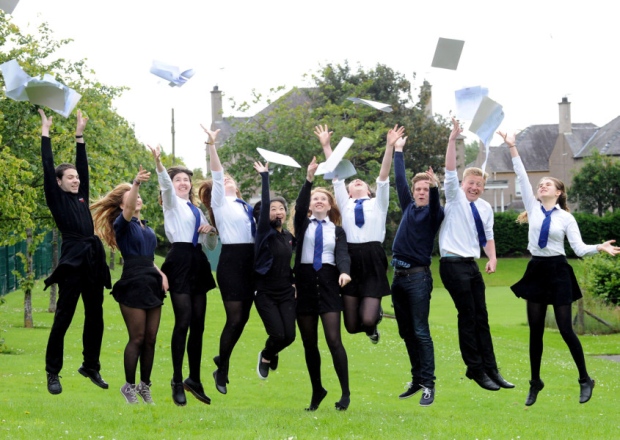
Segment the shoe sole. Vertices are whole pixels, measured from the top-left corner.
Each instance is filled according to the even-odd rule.
[[[210,405],[211,401],[206,394],[203,398],[200,394],[196,392],[189,386],[184,382],[183,381],[184,390],[192,394],[196,399],[205,404]]]
[[[61,389],[57,391],[53,391],[48,388],[48,392],[53,395],[57,395],[62,393],[62,389]]]
[[[100,383],[98,382],[94,379],[86,372],[81,369],[83,368],[81,368],[77,370],[81,375],[91,380],[92,383],[103,389],[107,389],[109,388],[109,384],[105,383]]]
[[[219,370],[215,370],[213,373],[213,377],[215,382],[215,386],[218,392],[225,395],[226,393],[227,395],[227,388],[218,386],[217,379],[217,371]],[[220,389],[221,387],[222,389]],[[223,389],[223,391],[221,390]]]

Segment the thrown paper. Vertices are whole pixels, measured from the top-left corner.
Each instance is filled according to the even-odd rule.
[[[343,180],[356,174],[356,170],[353,165],[349,160],[344,159],[343,161],[342,159],[333,172],[328,173],[324,174],[323,178],[327,180],[332,179],[336,179]]]
[[[182,72],[179,67],[167,64],[154,60],[149,72],[169,82],[170,87],[180,87],[186,83],[195,73],[193,69],[189,69]]]
[[[455,91],[456,111],[456,116],[461,120],[472,120],[483,98],[489,94],[488,88],[478,86],[465,88]]]
[[[326,161],[319,164],[315,174],[320,175],[328,173],[333,172],[344,157],[346,153],[350,148],[354,141],[355,140],[345,137],[343,137],[328,159]]]
[[[393,111],[392,107],[388,104],[386,104],[374,101],[358,98],[352,97],[347,98],[347,99],[355,103],[361,103],[374,108],[381,111],[388,112],[388,113]]]
[[[464,45],[464,41],[444,38],[439,38],[431,66],[433,67],[456,70],[459,62]]]
[[[301,165],[291,157],[286,155],[281,154],[276,152],[269,151],[261,148],[257,148],[258,153],[268,162],[271,163],[283,165],[292,167],[301,168]]]

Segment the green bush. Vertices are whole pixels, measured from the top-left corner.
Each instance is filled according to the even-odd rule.
[[[583,288],[593,295],[604,299],[609,304],[620,305],[620,260],[605,253],[584,259]]]
[[[527,255],[528,233],[528,225],[515,223],[519,213],[513,211],[509,211],[501,213],[495,213],[494,220],[494,235],[496,250],[497,257],[518,256]]]

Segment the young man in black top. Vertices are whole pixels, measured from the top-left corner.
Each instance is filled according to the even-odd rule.
[[[43,110],[39,110],[42,120],[41,152],[44,175],[44,188],[47,204],[62,236],[61,255],[57,268],[45,281],[45,289],[56,282],[59,287],[59,295],[55,315],[46,350],[46,366],[48,391],[52,394],[59,394],[63,391],[58,377],[63,365],[64,337],[72,320],[81,293],[84,305],[85,315],[83,335],[83,351],[84,361],[78,372],[88,378],[99,387],[107,389],[108,385],[99,374],[100,366],[99,359],[104,328],[103,317],[103,287],[111,288],[110,275],[102,242],[94,233],[94,228],[89,206],[89,177],[88,164],[83,134],[88,118],[82,117],[81,111],[77,111],[76,144],[76,165],[62,164],[55,168],[49,133],[52,122],[52,117],[47,118]]]

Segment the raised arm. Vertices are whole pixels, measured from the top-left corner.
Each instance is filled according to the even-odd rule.
[[[385,150],[379,175],[379,181],[385,181],[388,179],[392,163],[394,148],[396,142],[403,138],[404,132],[405,130],[403,126],[399,127],[395,124],[394,128],[389,130],[387,136],[386,142],[386,146]]]
[[[308,166],[307,172],[306,181],[302,187],[296,201],[294,220],[295,234],[298,234],[304,220],[306,219],[310,203],[310,197],[313,184],[312,183],[314,179],[314,175],[318,166],[315,156]]]
[[[327,125],[319,125],[314,127],[314,133],[318,138],[320,142],[324,153],[327,160],[332,154],[331,141],[331,136],[334,132],[329,130]]]
[[[146,146],[150,149],[154,159],[156,165],[156,169],[158,173],[161,173],[166,170],[161,161],[161,149],[160,145],[158,145],[154,148],[149,145]]]
[[[456,171],[456,140],[463,130],[458,120],[453,117],[452,119],[453,127],[452,131],[450,135],[445,159],[445,165],[446,171]]]
[[[505,132],[499,131],[496,133],[498,134],[503,138],[504,142],[508,145],[510,153],[512,158],[518,157],[519,156],[518,151],[516,147],[516,137],[514,133],[509,134]]]
[[[134,179],[126,200],[122,209],[122,213],[125,220],[129,222],[132,218],[136,208],[139,192],[139,188],[141,183],[149,180],[151,173],[143,169],[140,164],[139,171]]]
[[[219,172],[223,170],[215,145],[216,139],[220,131],[220,129],[213,131],[204,127],[201,123],[201,127],[208,136],[208,140],[206,143],[208,147],[209,151],[210,163],[211,171]]]
[[[407,137],[399,137],[394,141],[395,155],[394,165],[395,171],[395,179],[399,203],[403,212],[413,200],[408,183],[407,182],[404,161],[403,150],[406,143]]]
[[[261,203],[259,219],[257,226],[257,232],[256,243],[260,242],[259,241],[258,235],[264,233],[270,229],[270,188],[269,181],[268,162],[264,165],[258,161],[254,163],[254,169],[258,172],[261,177],[262,184],[261,189]]]
[[[79,192],[88,198],[89,194],[89,170],[85,144],[83,135],[88,121],[88,117],[83,117],[81,110],[77,110],[76,137],[76,153],[75,166],[80,179],[80,183]],[[87,198],[86,202],[89,202]]]

